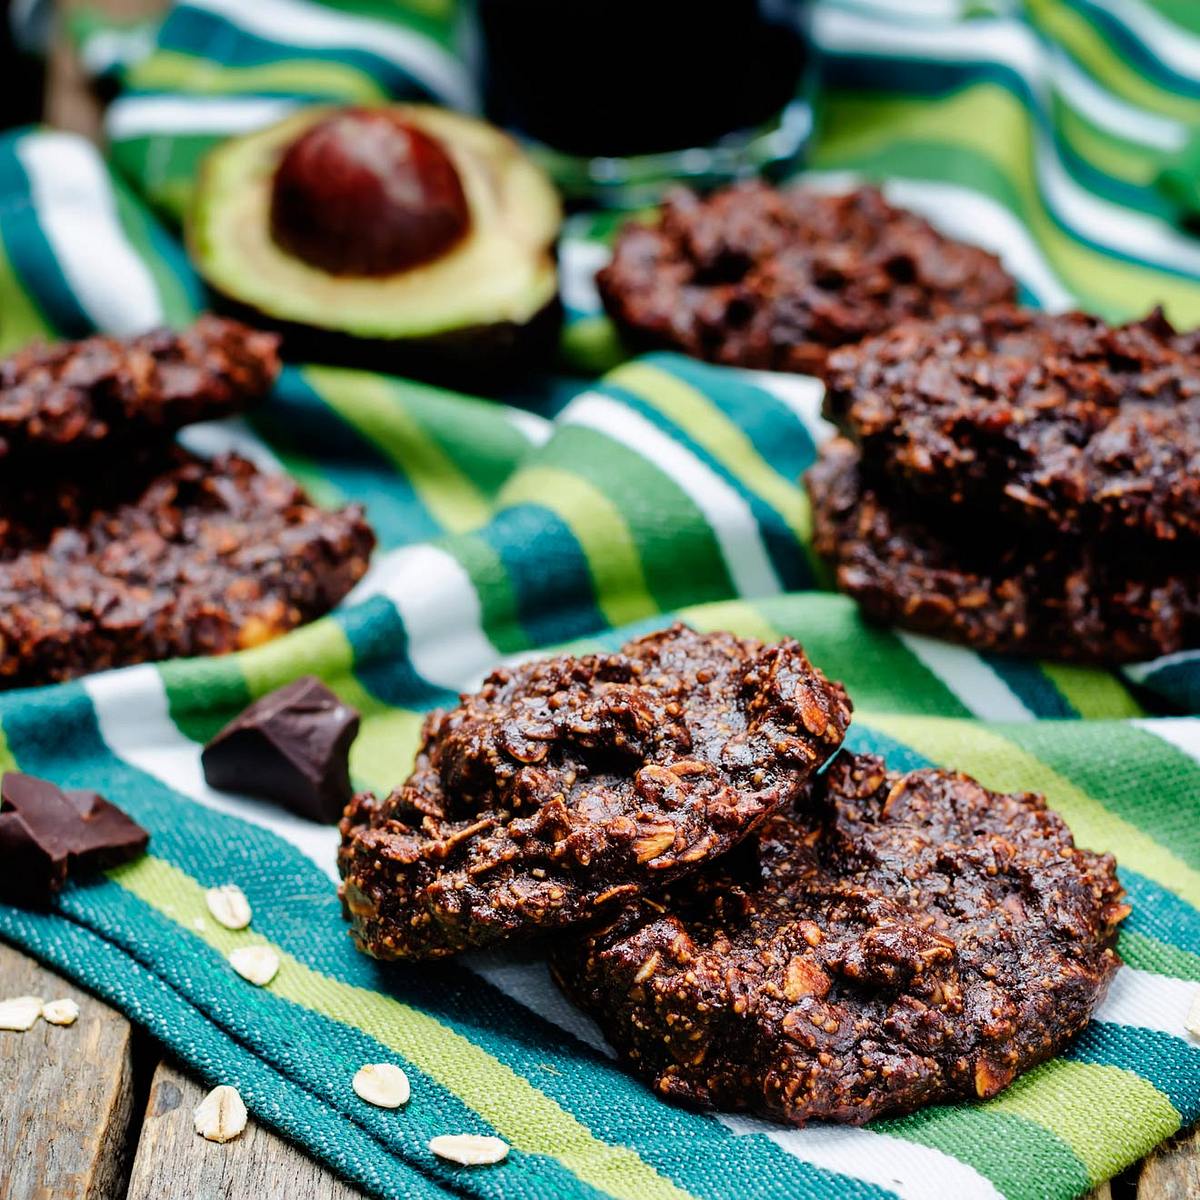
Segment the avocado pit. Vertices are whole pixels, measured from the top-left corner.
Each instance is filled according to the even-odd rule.
[[[270,233],[278,246],[307,263],[332,275],[375,277],[393,275],[439,258],[464,238],[471,225],[470,209],[458,171],[440,142],[390,110],[350,109],[335,113],[307,129],[283,150],[271,182]]]

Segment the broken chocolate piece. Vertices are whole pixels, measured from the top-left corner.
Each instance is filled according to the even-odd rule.
[[[45,906],[66,881],[70,846],[67,830],[78,818],[78,814],[59,788],[45,781],[19,773],[5,773],[0,783],[0,892],[8,902]]]
[[[144,851],[149,839],[148,833],[122,811],[97,792],[88,790],[67,790],[65,795],[78,814],[79,822],[71,855],[71,870],[103,870],[119,865]]]
[[[148,843],[149,833],[99,794],[91,791],[64,792],[52,782],[20,772],[6,772],[0,780],[0,894],[6,901],[44,908],[61,888],[69,875],[116,866],[142,854]]]
[[[201,763],[209,786],[273,800],[305,818],[328,824],[338,822],[352,795],[348,764],[349,749],[359,729],[360,716],[314,676],[306,676],[259,699],[226,726],[204,748]]]

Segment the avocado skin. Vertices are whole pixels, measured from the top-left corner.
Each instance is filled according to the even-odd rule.
[[[508,321],[475,325],[419,338],[401,337],[395,339],[359,337],[347,332],[282,320],[210,288],[215,310],[259,329],[276,333],[282,338],[281,356],[288,361],[353,368],[400,376],[486,395],[502,392],[531,372],[551,365],[557,352],[565,312],[557,294],[525,324]]]

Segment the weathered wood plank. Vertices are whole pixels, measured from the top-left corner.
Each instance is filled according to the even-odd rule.
[[[128,1130],[133,1102],[132,1028],[124,1017],[13,949],[0,942],[0,998],[30,994],[49,1000],[68,996],[78,1003],[81,1015],[72,1027],[57,1027],[40,1020],[27,1033],[0,1031],[0,1196],[12,1200],[116,1200],[123,1195]]]
[[[192,1113],[207,1090],[166,1062],[155,1072],[126,1200],[161,1200],[165,1196],[185,1196],[192,1200],[224,1200],[235,1197],[285,1197],[289,1200],[358,1200],[363,1194],[336,1178],[333,1174],[272,1132],[252,1121],[236,1140],[223,1144],[210,1143],[195,1134]]]
[[[1138,1183],[1138,1200],[1193,1200],[1200,1195],[1200,1127],[1196,1127],[1189,1133],[1180,1135],[1153,1152],[1144,1160]]]

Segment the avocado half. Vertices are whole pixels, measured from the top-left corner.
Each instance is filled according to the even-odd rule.
[[[185,229],[194,262],[224,308],[251,322],[281,332],[288,357],[350,365],[484,387],[504,382],[553,356],[561,322],[555,246],[562,220],[560,200],[548,178],[507,135],[479,120],[429,105],[390,105],[381,110],[310,107],[268,128],[224,142],[205,158]],[[377,120],[385,114],[443,150],[461,186],[456,195],[465,201],[466,224],[436,255],[388,273],[363,273],[362,265],[332,270],[286,247],[275,222],[277,170],[291,149],[316,127],[346,115]],[[360,223],[367,257],[373,244],[370,218]],[[361,153],[372,170],[382,157],[369,145]],[[318,178],[314,203],[322,203],[331,190]],[[342,236],[352,240],[359,236],[340,214]]]

